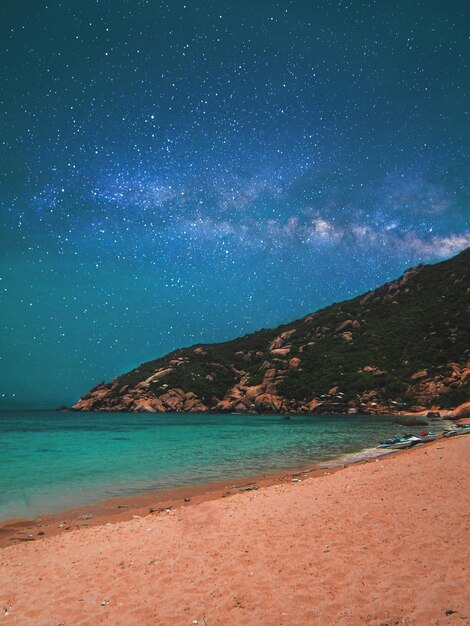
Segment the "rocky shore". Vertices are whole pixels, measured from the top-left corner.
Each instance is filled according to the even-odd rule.
[[[461,413],[470,403],[464,403],[453,409],[445,409],[431,402],[436,395],[436,389],[443,393],[446,388],[454,389],[466,384],[470,376],[470,362],[461,368],[456,364],[449,364],[447,373],[432,377],[428,377],[425,371],[418,372],[411,377],[415,384],[410,384],[410,389],[422,403],[409,406],[405,402],[393,401],[383,402],[378,393],[370,390],[357,399],[345,401],[339,387],[334,387],[325,394],[306,403],[296,400],[290,401],[280,396],[277,389],[278,373],[276,369],[267,369],[261,384],[254,386],[247,385],[243,375],[238,383],[229,390],[221,400],[214,398],[212,403],[205,404],[193,392],[186,392],[182,389],[168,389],[157,397],[150,393],[148,379],[132,388],[125,386],[119,388],[119,382],[113,382],[109,385],[103,384],[97,386],[79,400],[70,410],[80,411],[145,412],[178,412],[196,413],[200,412],[231,413],[334,414],[338,413],[385,414],[407,415],[411,414],[450,418],[469,417]],[[153,376],[167,376],[169,368],[158,370]]]
[[[336,304],[276,329],[265,329],[228,342],[195,346],[177,350],[156,360],[147,362],[107,383],[99,383],[70,408],[77,411],[111,411],[253,413],[305,414],[326,413],[406,414],[447,413],[470,399],[470,247],[452,259],[438,264],[411,268],[398,279],[351,300]]]

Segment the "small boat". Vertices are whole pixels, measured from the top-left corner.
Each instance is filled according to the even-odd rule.
[[[415,443],[410,440],[406,439],[402,439],[390,445],[384,447],[391,449],[403,449],[411,447]]]
[[[376,447],[378,448],[387,448],[392,446],[400,441],[400,437],[396,436],[397,437],[390,438],[381,442],[378,443],[380,444]]]
[[[422,442],[428,442],[436,440],[438,438],[438,434],[434,432],[430,431],[427,431],[423,430],[418,437],[421,441]]]
[[[378,448],[383,449],[400,449],[407,448],[422,442],[420,438],[411,434],[407,434],[402,436],[397,436],[379,443]]]
[[[457,432],[459,435],[464,434],[470,433],[470,424],[458,424],[457,427]]]
[[[470,433],[470,424],[455,424],[451,429],[444,431],[443,435],[447,438],[450,437],[457,435],[461,435],[465,434]]]
[[[451,430],[446,430],[443,432],[443,436],[446,438],[448,438],[456,435],[459,434],[457,429],[449,429]]]

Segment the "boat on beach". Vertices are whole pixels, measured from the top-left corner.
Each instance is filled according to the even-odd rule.
[[[443,436],[446,438],[448,438],[454,436],[458,434],[458,431],[455,429],[451,429],[443,432]]]
[[[470,433],[470,424],[455,424],[451,429],[444,431],[443,436],[447,438],[453,436],[466,434]]]
[[[405,434],[405,435],[393,437],[384,441],[379,443],[378,448],[383,449],[402,449],[407,448],[422,442],[420,438],[414,435],[410,434]]]
[[[454,424],[451,428],[440,433],[424,430],[418,435],[408,434],[402,435],[398,435],[384,441],[380,442],[377,448],[384,449],[401,449],[408,448],[419,443],[425,443],[437,440],[441,436],[448,438],[449,437],[470,433],[470,424]]]
[[[423,443],[432,441],[436,440],[439,436],[439,434],[431,431],[422,431],[418,437]]]

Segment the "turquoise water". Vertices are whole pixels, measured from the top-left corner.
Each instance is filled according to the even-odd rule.
[[[151,414],[125,413],[61,413],[53,411],[0,411],[0,520],[18,516],[28,517],[115,497],[174,487],[258,474],[279,469],[297,468],[313,462],[326,461],[376,446],[378,441],[399,432],[418,432],[421,428],[402,427],[394,423],[397,417],[381,416],[293,416],[290,422],[276,416]]]

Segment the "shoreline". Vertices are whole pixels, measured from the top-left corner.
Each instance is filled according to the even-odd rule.
[[[214,409],[209,409],[202,411],[180,411],[118,410],[116,411],[105,408],[98,408],[89,410],[77,409],[72,407],[58,407],[44,410],[52,411],[60,413],[94,413],[111,414],[115,413],[144,414],[148,413],[158,415],[172,414],[195,415],[244,415],[248,416],[253,415],[275,415],[288,418],[298,416],[320,417],[329,415],[336,416],[354,415],[375,416],[389,416],[407,418],[423,418],[427,417],[428,413],[438,413],[441,419],[447,419],[458,406],[448,409],[436,408],[438,409],[427,408],[414,412],[399,410],[388,409],[383,411],[370,411],[364,410],[351,412],[347,411],[339,411],[329,410],[321,411],[317,410],[311,411],[297,411],[293,410],[284,412],[264,412],[247,410],[242,412],[232,411],[218,411]],[[33,411],[34,409],[23,409]]]
[[[16,518],[0,520],[0,549],[14,544],[33,540],[25,538],[31,534],[35,541],[67,532],[110,524],[162,513],[179,508],[184,508],[205,502],[237,495],[246,491],[253,491],[273,485],[287,483],[301,476],[314,477],[332,473],[350,465],[369,461],[365,459],[326,468],[316,464],[281,470],[264,474],[229,478],[225,481],[219,481],[151,491],[130,496],[120,496],[80,506],[67,508],[61,511],[39,515],[32,519]],[[379,457],[389,455],[385,453]]]
[[[46,541],[19,543],[0,550],[0,606],[8,623],[17,626],[63,624],[137,626],[160,624],[167,626],[241,624],[291,626],[350,626],[362,624],[448,625],[470,618],[470,601],[467,590],[470,553],[468,544],[470,497],[466,484],[470,463],[470,437],[465,435],[438,440],[317,475],[308,475],[299,482],[281,482],[232,497],[220,498],[147,516],[49,536]]]
[[[46,535],[57,534],[64,526],[68,529],[99,525],[107,522],[127,519],[125,511],[131,511],[138,516],[148,514],[150,508],[163,508],[179,506],[187,498],[196,498],[198,502],[237,493],[244,483],[263,485],[287,481],[298,473],[321,473],[324,467],[329,468],[337,464],[341,466],[359,462],[363,453],[373,451],[372,457],[388,453],[365,447],[353,452],[342,452],[331,458],[313,461],[307,460],[294,465],[268,468],[257,473],[235,474],[202,482],[159,487],[135,487],[132,492],[124,495],[94,496],[92,492],[88,498],[80,498],[77,504],[70,502],[62,506],[51,504],[49,509],[37,510],[27,513],[0,518],[0,548],[15,541],[21,541],[32,534],[35,539],[41,539]],[[37,536],[36,530],[46,534]],[[341,414],[332,414],[333,419]],[[108,415],[110,413],[97,411],[99,413]],[[385,413],[385,417],[396,417]],[[131,415],[140,415],[135,412]]]
[[[209,501],[230,497],[249,491],[256,491],[270,486],[302,481],[304,479],[330,475],[350,466],[370,463],[424,446],[428,446],[443,440],[441,438],[433,442],[424,443],[404,450],[379,450],[375,448],[364,448],[356,452],[346,453],[330,459],[293,468],[286,468],[261,474],[233,477],[217,481],[148,491],[128,496],[118,496],[78,506],[68,507],[62,510],[37,515],[33,518],[17,517],[0,520],[0,549],[19,543],[36,541],[77,530],[82,530],[160,514]],[[367,450],[371,453],[362,456]]]

